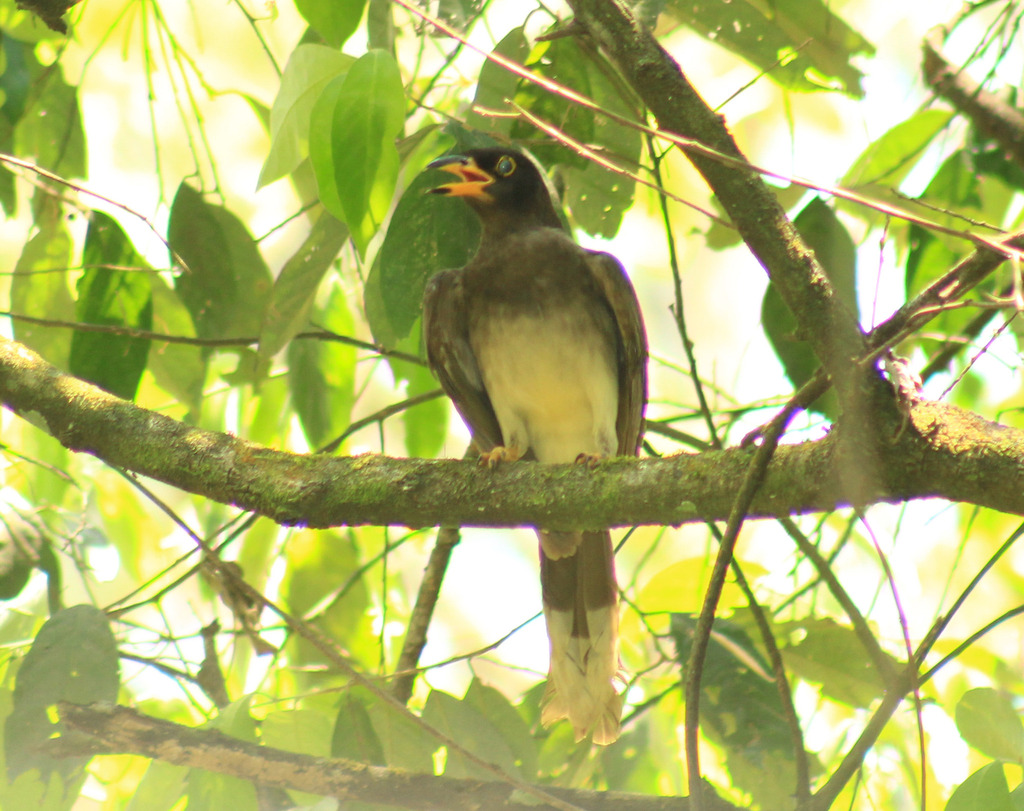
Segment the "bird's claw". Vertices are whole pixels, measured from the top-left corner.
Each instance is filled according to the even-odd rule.
[[[515,447],[497,446],[488,451],[481,454],[479,460],[479,465],[493,468],[502,463],[514,462],[520,459],[522,455],[522,451]]]
[[[601,454],[583,452],[579,454],[574,461],[575,464],[582,465],[592,470],[592,469],[596,468],[603,458]]]

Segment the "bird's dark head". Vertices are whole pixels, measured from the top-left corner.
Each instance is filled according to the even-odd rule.
[[[486,229],[493,226],[508,230],[540,226],[562,228],[562,223],[555,212],[547,186],[536,164],[522,153],[511,149],[499,147],[469,150],[462,154],[443,156],[428,164],[428,168],[446,171],[456,176],[457,180],[431,189],[431,193],[448,196],[462,197],[478,213]]]

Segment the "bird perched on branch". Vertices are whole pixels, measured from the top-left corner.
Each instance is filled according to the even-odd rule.
[[[582,249],[563,228],[540,170],[532,160],[510,148],[487,148],[439,158],[428,166],[454,174],[457,180],[432,189],[432,193],[463,198],[481,219],[482,235],[477,253],[464,268],[437,273],[426,286],[423,318],[428,362],[471,430],[483,463],[491,465],[525,459],[546,463],[593,462],[605,456],[638,454],[646,395],[647,340],[636,295],[620,263],[610,254]],[[598,744],[609,744],[619,736],[622,699],[619,689],[618,609],[611,533],[539,530],[543,605],[551,648],[549,679],[542,712],[544,725],[568,717],[578,741],[589,735]]]

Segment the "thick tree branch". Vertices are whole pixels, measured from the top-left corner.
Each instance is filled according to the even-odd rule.
[[[139,755],[177,765],[199,768],[248,780],[258,784],[295,790],[352,801],[379,803],[406,809],[448,809],[452,811],[477,811],[482,808],[497,811],[545,811],[554,807],[520,795],[514,785],[497,782],[454,778],[412,773],[345,760],[317,758],[262,746],[232,738],[214,730],[191,728],[143,715],[123,706],[84,706],[60,704],[60,716],[65,728],[89,736],[84,742],[73,738],[56,739],[47,749],[53,756],[78,756],[104,753]],[[660,797],[609,792],[545,787],[545,791],[569,804],[593,811],[686,811],[691,807],[686,797]],[[732,811],[735,807],[711,795],[709,807],[719,811]]]
[[[853,315],[839,302],[819,262],[795,230],[775,196],[757,173],[727,165],[692,151],[687,154],[717,196],[753,254],[758,258],[799,322],[805,335],[845,400],[848,379],[853,388],[859,388],[857,369],[850,361],[862,353],[864,338]],[[638,93],[661,127],[732,157],[743,157],[721,117],[710,108],[684,76],[679,66],[624,4],[610,0],[568,0],[576,18],[618,66],[628,84]]]
[[[0,402],[21,415],[41,421],[66,448],[95,455],[111,465],[148,476],[181,489],[261,514],[283,523],[322,527],[345,525],[466,526],[543,526],[555,529],[592,529],[639,524],[669,525],[727,517],[750,460],[749,450],[733,449],[659,459],[611,459],[592,470],[578,465],[510,464],[486,471],[470,461],[398,459],[372,455],[338,458],[280,452],[228,435],[200,429],[138,407],[61,372],[21,344],[0,338]],[[948,404],[924,402],[911,405],[909,425],[895,437],[879,437],[880,465],[867,495],[872,502],[941,497],[1024,515],[1024,432],[993,423]],[[750,518],[828,511],[848,503],[836,450],[840,429],[821,440],[780,447],[751,506]]]
[[[970,119],[980,131],[997,142],[1005,150],[1012,155],[1018,166],[1024,167],[1024,114],[1001,99],[997,95],[986,90],[959,69],[947,62],[940,51],[943,29],[937,29],[924,40],[923,50],[923,73],[928,85],[940,96],[947,100],[961,113]]]

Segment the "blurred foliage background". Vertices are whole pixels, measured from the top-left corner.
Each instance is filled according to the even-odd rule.
[[[416,5],[375,0],[186,3],[151,0],[86,0],[73,6],[0,0],[0,331],[61,369],[168,417],[291,452],[461,457],[469,437],[420,360],[419,299],[431,272],[464,263],[474,248],[476,222],[459,206],[436,205],[422,168],[442,152],[511,141],[544,164],[580,242],[615,252],[640,292],[652,348],[647,454],[665,455],[731,445],[769,418],[818,366],[790,313],[682,153],[668,142],[628,125],[648,118],[636,92],[586,38],[555,37],[571,16],[560,4],[465,0]],[[119,701],[152,716],[290,750],[448,776],[484,776],[382,700],[233,582],[235,576],[336,643],[350,667],[390,690],[435,532],[397,527],[290,529],[68,452],[38,424],[0,412],[0,714],[2,725],[0,808],[67,809],[340,808],[336,801],[294,793],[269,799],[238,778],[126,755],[51,759],[31,753],[54,733],[54,701]],[[865,329],[878,323],[973,249],[966,239],[787,181],[801,177],[909,209],[952,230],[996,234],[1018,228],[1024,201],[1024,166],[1005,143],[939,97],[920,69],[926,37],[953,69],[1016,111],[1024,63],[1017,2],[884,3],[879,0],[654,0],[635,9],[730,128],[750,161],[777,174],[768,181]],[[813,787],[823,786],[849,756],[856,767],[828,796],[839,808],[1021,809],[1024,557],[1014,544],[1020,518],[927,499],[747,525],[736,556],[783,658]],[[624,664],[630,674],[623,739],[605,749],[574,744],[566,724],[542,730],[537,714],[547,660],[531,531],[466,531],[450,559],[408,704],[430,725],[528,783],[685,795],[682,671],[716,548],[712,529],[696,524],[625,532],[619,554]],[[757,621],[744,591],[731,582],[723,595],[703,677],[701,767],[720,795],[738,806],[792,808],[799,766]],[[898,347],[924,378],[924,394],[1021,427],[1020,330],[1015,307],[984,306],[1015,291],[1008,268],[987,281],[971,306],[949,310]],[[886,661],[901,661],[935,630],[918,687],[864,750],[851,750],[888,686],[822,571],[832,572]],[[574,104],[483,58],[492,50],[591,99],[615,119]],[[786,442],[823,436],[837,407],[827,395],[794,422]]]

